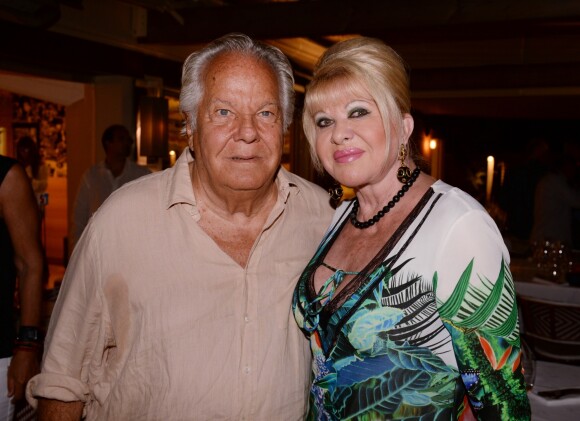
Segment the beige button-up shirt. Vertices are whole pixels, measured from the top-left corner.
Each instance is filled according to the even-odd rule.
[[[320,188],[282,169],[277,176],[278,200],[252,250],[246,267],[241,267],[225,254],[197,224],[199,218],[188,169],[192,157],[186,149],[173,168],[141,178],[117,190],[94,215],[72,256],[50,324],[41,374],[33,378],[28,385],[27,397],[34,405],[34,398],[43,397],[67,401],[81,400],[87,420],[298,420],[304,416],[310,376],[310,350],[291,313],[291,298],[297,279],[316,248],[332,217],[327,194]]]
[[[139,166],[128,158],[122,172],[119,176],[115,177],[104,161],[98,163],[89,168],[83,175],[75,200],[73,214],[72,245],[76,245],[84,229],[92,215],[108,197],[113,192],[126,183],[152,172],[147,167]]]

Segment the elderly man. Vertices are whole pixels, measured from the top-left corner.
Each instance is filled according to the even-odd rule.
[[[310,350],[293,320],[290,310],[292,291],[300,273],[317,246],[332,217],[327,195],[318,187],[284,170],[280,165],[284,132],[293,118],[293,79],[289,62],[278,49],[255,42],[243,35],[233,34],[217,40],[187,58],[183,70],[181,101],[190,148],[185,150],[173,168],[140,179],[116,191],[94,215],[70,262],[49,329],[42,373],[30,381],[26,395],[34,403],[38,398],[41,419],[78,419],[84,414],[87,420],[299,420],[304,416],[309,375]]]

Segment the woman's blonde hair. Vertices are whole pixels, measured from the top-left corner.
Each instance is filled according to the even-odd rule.
[[[340,42],[329,48],[321,57],[315,67],[313,78],[306,91],[303,115],[303,129],[310,145],[310,150],[314,166],[317,170],[322,171],[322,166],[315,149],[316,133],[314,114],[326,103],[345,91],[360,94],[360,86],[364,87],[376,103],[382,118],[388,145],[392,135],[402,139],[404,134],[403,119],[404,115],[410,113],[411,108],[408,73],[404,61],[393,49],[377,39],[365,37],[359,37]],[[390,146],[386,146],[388,156]]]

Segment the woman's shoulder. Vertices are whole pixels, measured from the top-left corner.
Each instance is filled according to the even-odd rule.
[[[450,207],[458,212],[464,212],[472,210],[477,211],[485,211],[484,207],[473,197],[459,188],[452,186],[438,179],[432,186],[435,196],[439,196],[439,202],[441,205]]]

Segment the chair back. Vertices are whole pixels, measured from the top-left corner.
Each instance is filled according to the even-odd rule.
[[[522,321],[522,333],[538,359],[568,363],[580,363],[580,305],[543,300],[522,295],[517,295],[520,308]]]

